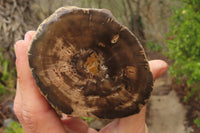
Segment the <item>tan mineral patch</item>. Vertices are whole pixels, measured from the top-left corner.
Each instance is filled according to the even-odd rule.
[[[119,34],[116,35],[115,34],[111,40],[111,43],[117,43],[117,42],[119,39]]]
[[[123,25],[120,30],[121,31],[125,30],[125,27]]]
[[[137,71],[135,67],[131,66],[127,66],[125,72],[126,76],[131,79],[135,80],[137,77]]]
[[[99,42],[98,45],[102,47],[106,47],[104,46],[106,45],[101,42]]]
[[[89,14],[89,9],[85,9],[83,10],[84,14]]]
[[[114,20],[112,18],[108,18],[107,21],[107,23],[112,22]]]
[[[85,62],[84,66],[87,70],[89,72],[93,74],[93,75],[97,75],[99,73],[98,66],[99,62],[98,64],[98,59],[94,53],[89,57],[88,57],[86,62]]]

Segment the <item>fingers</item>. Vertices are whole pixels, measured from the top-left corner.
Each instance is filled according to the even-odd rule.
[[[102,133],[134,133],[132,132],[139,133],[145,133],[146,129],[145,121],[146,105],[138,114],[127,117],[121,119],[117,119],[115,120],[100,131]],[[154,80],[159,77],[167,71],[168,67],[167,63],[161,60],[153,60],[149,62],[151,72],[152,72]]]
[[[28,133],[45,132],[52,133],[56,132],[63,133],[65,132],[64,126],[55,112],[49,105],[43,96],[42,97],[36,85],[32,76],[32,74],[29,67],[27,54],[27,50],[30,44],[30,42],[32,38],[35,33],[32,31],[28,32],[25,36],[25,40],[21,40],[16,43],[15,47],[15,51],[17,60],[16,59],[17,75],[18,80],[17,85],[17,90],[15,99],[14,108],[15,112],[21,123],[25,132]]]

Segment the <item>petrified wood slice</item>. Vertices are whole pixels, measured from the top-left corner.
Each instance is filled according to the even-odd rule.
[[[86,9],[74,7],[64,7],[59,9],[42,23],[39,27],[30,47],[28,52],[29,62],[34,78],[42,93],[47,99],[53,107],[67,114],[71,114],[73,116],[90,116],[109,119],[125,117],[139,112],[148,100],[152,90],[153,80],[144,51],[140,43],[133,33],[132,33],[124,26],[118,23],[116,20],[108,10],[96,9]]]

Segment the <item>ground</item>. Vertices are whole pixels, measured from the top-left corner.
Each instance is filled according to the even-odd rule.
[[[182,86],[178,85],[170,75],[168,71],[161,77],[157,79],[154,83],[154,88],[148,105],[147,114],[147,124],[149,129],[149,133],[161,133],[159,132],[166,133],[200,133],[200,129],[193,123],[194,118],[191,117],[194,111],[200,112],[196,109],[195,111],[192,105],[194,105],[194,101],[193,104],[186,104],[183,102],[184,92],[184,85]],[[155,59],[161,59],[166,61],[169,65],[169,66],[173,63],[168,58],[159,52],[147,52],[147,55],[150,60]]]
[[[162,77],[155,81],[154,89],[149,103],[149,111],[147,119],[147,124],[149,128],[149,133],[160,133],[162,130],[162,133],[193,133],[194,130],[190,127],[189,128],[186,120],[186,116],[187,110],[180,102],[179,98],[176,93],[176,91],[171,88],[171,79],[168,73],[162,76]]]

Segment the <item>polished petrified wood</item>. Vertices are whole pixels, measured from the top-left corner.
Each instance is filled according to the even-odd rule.
[[[108,10],[100,9],[86,9],[74,7],[64,7],[59,9],[52,15],[48,18],[40,25],[28,51],[29,63],[35,80],[42,93],[53,107],[67,114],[71,114],[73,116],[86,116],[104,118],[108,119],[125,117],[139,112],[141,108],[145,105],[149,98],[152,90],[153,80],[144,51],[138,39],[124,26],[118,23],[116,20]]]

